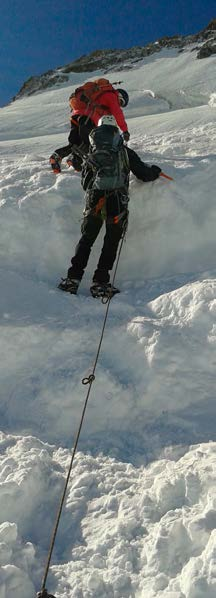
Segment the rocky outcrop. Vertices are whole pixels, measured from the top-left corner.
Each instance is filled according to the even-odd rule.
[[[207,42],[201,47],[197,54],[197,58],[202,59],[202,58],[206,58],[212,55],[212,54],[216,54],[216,43]]]
[[[50,70],[45,73],[39,76],[33,76],[28,79],[23,85],[18,93],[13,99],[14,100],[20,97],[33,94],[44,89],[46,89],[58,83],[61,83],[68,80],[67,75],[59,74],[55,71]]]
[[[206,58],[216,53],[216,19],[212,19],[212,20],[208,25],[201,33],[196,36],[197,40],[200,41],[200,35],[202,43],[200,48],[197,48],[197,58],[199,59]]]
[[[110,70],[115,71],[119,71],[132,68],[135,63],[156,52],[160,52],[164,48],[176,48],[182,52],[187,47],[193,46],[192,50],[197,52],[197,59],[206,58],[216,53],[216,19],[212,19],[206,28],[196,34],[187,36],[175,35],[171,37],[166,36],[156,41],[144,46],[137,46],[127,49],[117,49],[97,50],[88,55],[84,55],[67,65],[50,70],[39,76],[30,77],[23,85],[13,100],[42,91],[55,85],[61,84],[69,80],[69,74],[73,72],[83,72],[90,73],[99,70],[106,74]]]

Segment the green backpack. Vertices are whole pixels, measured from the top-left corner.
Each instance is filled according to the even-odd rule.
[[[100,190],[107,191],[118,190],[127,191],[129,184],[129,176],[130,170],[127,150],[117,127],[102,125],[92,130],[89,136],[90,146],[88,155],[83,168],[82,179],[82,185],[84,189]]]

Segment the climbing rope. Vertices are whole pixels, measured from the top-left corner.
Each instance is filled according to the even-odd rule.
[[[89,385],[80,421],[76,435],[70,463],[62,495],[57,513],[56,520],[51,538],[50,546],[49,550],[40,592],[37,593],[37,598],[55,598],[55,596],[49,594],[45,588],[50,566],[53,551],[63,507],[68,485],[76,453],[80,435],[89,398],[93,381],[95,380],[95,372],[100,352],[105,330],[109,310],[110,302],[112,297],[111,292],[109,297],[102,297],[101,302],[107,304],[105,315],[98,347],[92,372],[88,377],[82,379],[82,384],[85,385],[89,384]],[[127,230],[128,216],[124,222],[121,241],[115,267],[112,281],[112,285],[114,285],[116,275],[125,236]]]

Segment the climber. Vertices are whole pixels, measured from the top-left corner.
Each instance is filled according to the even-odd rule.
[[[61,172],[61,160],[70,154],[68,165],[72,165],[75,170],[81,171],[82,157],[88,151],[89,141],[89,134],[94,127],[98,125],[99,119],[106,114],[112,114],[115,118],[118,125],[122,132],[124,140],[127,142],[130,137],[122,108],[127,106],[129,99],[128,93],[123,89],[114,89],[113,85],[106,79],[101,78],[95,81],[89,82],[78,88],[70,96],[69,101],[72,112],[71,119],[71,129],[68,139],[69,145],[56,149],[50,157],[51,168],[56,174]]]
[[[87,264],[93,243],[94,243],[105,220],[106,230],[103,246],[97,267],[94,273],[92,285],[90,289],[93,296],[102,296],[108,292],[112,294],[119,291],[111,289],[109,272],[112,268],[116,257],[119,242],[127,227],[128,219],[128,200],[129,174],[131,170],[136,177],[144,182],[153,181],[159,177],[161,170],[157,165],[150,166],[141,161],[138,155],[132,150],[126,146],[117,126],[115,118],[111,115],[104,115],[99,121],[98,126],[92,130],[89,136],[89,152],[83,162],[81,183],[86,195],[86,205],[81,230],[82,235],[77,246],[65,279],[63,279],[58,286],[62,290],[76,295]]]

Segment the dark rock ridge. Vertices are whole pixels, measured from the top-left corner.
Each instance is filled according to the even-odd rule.
[[[178,48],[180,53],[187,47],[194,46],[191,50],[197,52],[197,58],[200,59],[206,58],[216,53],[216,19],[212,19],[205,29],[196,34],[184,36],[179,35],[175,35],[171,37],[164,37],[156,41],[143,46],[137,46],[127,49],[118,49],[114,50],[110,49],[101,50],[97,50],[88,55],[84,55],[72,62],[64,66],[48,71],[41,75],[30,77],[23,85],[20,90],[13,99],[13,101],[24,96],[33,94],[49,88],[57,84],[61,85],[69,80],[69,74],[73,72],[78,73],[84,72],[89,73],[99,70],[107,74],[109,70],[116,71],[126,70],[132,68],[135,63],[156,52],[160,52],[164,48]]]

